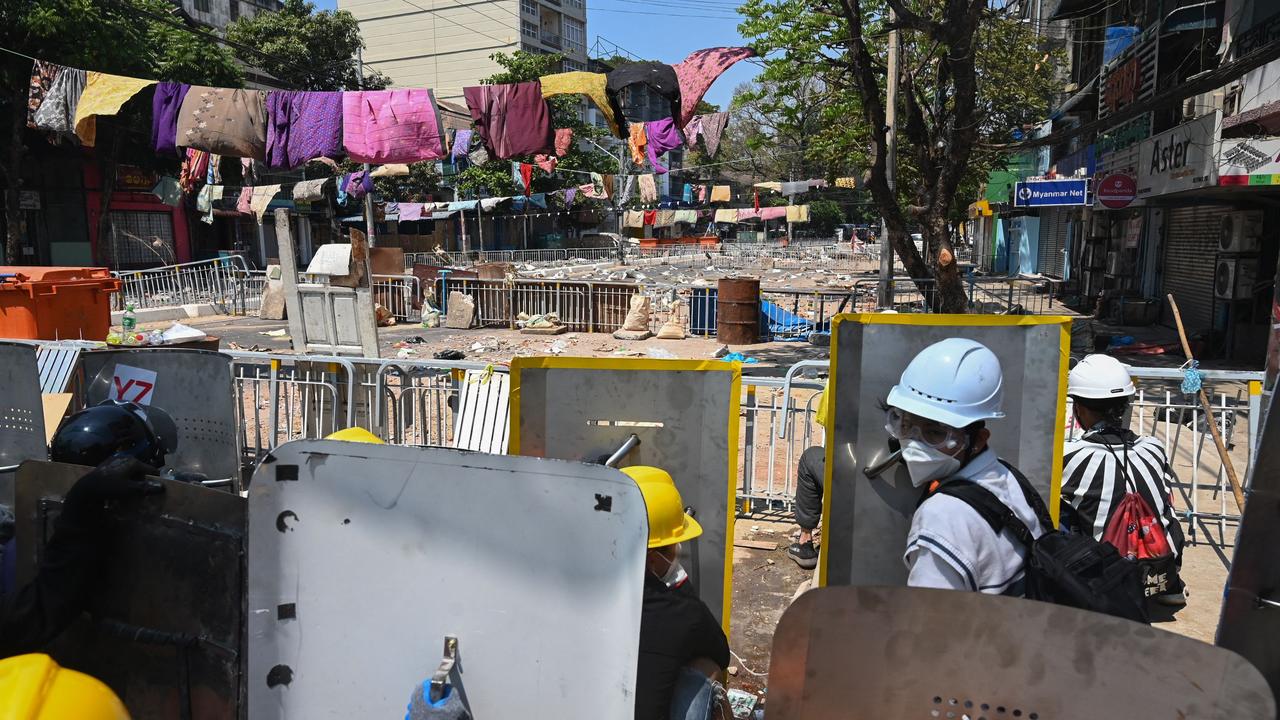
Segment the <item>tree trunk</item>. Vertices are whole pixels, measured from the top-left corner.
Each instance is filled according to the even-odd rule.
[[[8,152],[4,164],[0,164],[0,173],[5,183],[5,263],[13,265],[21,264],[22,255],[22,213],[20,209],[21,171],[26,148],[23,142],[23,138],[26,116],[25,93],[20,96],[16,94],[11,99],[12,117]]]
[[[935,261],[933,277],[936,284],[936,291],[933,297],[932,308],[934,312],[949,313],[965,313],[969,311],[968,297],[955,258],[950,225],[946,219],[935,217],[925,224],[924,231],[926,242],[931,254]]]

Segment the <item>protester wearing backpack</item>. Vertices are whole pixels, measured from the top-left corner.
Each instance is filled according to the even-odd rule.
[[[913,359],[887,397],[886,430],[902,444],[902,457],[914,485],[925,488],[927,493],[914,513],[904,556],[910,585],[1018,596],[1024,595],[1024,563],[1029,547],[1007,528],[996,528],[973,504],[951,494],[932,491],[945,486],[979,486],[1011,511],[1035,539],[1053,527],[1046,514],[1037,512],[1012,468],[1003,464],[988,444],[991,434],[985,421],[1002,418],[1002,374],[999,361],[992,351],[974,340],[950,338],[925,348]],[[1040,501],[1033,488],[1029,489],[1035,503]]]
[[[1186,596],[1178,574],[1185,537],[1172,507],[1170,482],[1175,478],[1161,444],[1153,437],[1136,435],[1123,420],[1136,390],[1126,367],[1113,357],[1097,354],[1083,358],[1069,373],[1068,394],[1073,400],[1074,418],[1086,432],[1080,439],[1066,443],[1063,461],[1062,501],[1076,508],[1082,531],[1117,547],[1121,555],[1134,560],[1142,567],[1144,595],[1162,605],[1185,606]]]

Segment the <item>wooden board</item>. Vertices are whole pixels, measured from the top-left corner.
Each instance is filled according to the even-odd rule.
[[[73,393],[48,393],[42,395],[44,423],[46,442],[50,443],[69,407],[73,397]]]

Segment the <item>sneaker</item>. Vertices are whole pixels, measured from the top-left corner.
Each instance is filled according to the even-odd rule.
[[[807,542],[803,543],[792,543],[787,550],[788,556],[798,564],[801,568],[808,569],[812,569],[816,567],[818,560],[818,554],[812,542]]]
[[[1184,588],[1176,591],[1155,596],[1151,598],[1154,603],[1161,605],[1173,607],[1184,607],[1187,603],[1187,594]]]

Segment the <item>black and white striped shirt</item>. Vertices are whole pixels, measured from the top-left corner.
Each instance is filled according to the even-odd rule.
[[[1091,431],[1078,440],[1067,443],[1064,451],[1061,499],[1076,508],[1085,526],[1091,526],[1095,539],[1101,539],[1115,509],[1130,490],[1136,490],[1160,519],[1175,555],[1180,555],[1184,539],[1182,530],[1171,504],[1171,482],[1176,479],[1161,445],[1155,438],[1137,435],[1129,431],[1108,430]],[[1127,463],[1127,478],[1135,487],[1127,487],[1123,467]]]

